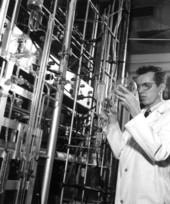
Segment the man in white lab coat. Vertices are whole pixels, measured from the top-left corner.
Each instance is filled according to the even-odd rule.
[[[111,112],[109,114],[109,121],[107,138],[115,157],[119,160],[119,164],[117,182],[115,204],[170,204],[170,100],[163,101],[162,94],[166,86],[166,79],[165,74],[159,67],[149,66],[145,66],[137,69],[137,78],[136,82],[137,84],[139,97],[141,102],[145,107],[141,110],[140,102],[135,95],[121,85],[119,86],[119,90],[116,90],[116,96],[122,104],[129,112],[133,118],[125,125],[125,128],[124,132],[121,131],[118,124],[116,107],[112,104]],[[150,113],[147,118],[144,115],[148,108],[150,109]]]

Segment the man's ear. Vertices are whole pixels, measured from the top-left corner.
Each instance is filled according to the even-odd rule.
[[[160,92],[163,93],[164,89],[165,91],[166,85],[165,83],[162,83],[158,86],[160,87]]]

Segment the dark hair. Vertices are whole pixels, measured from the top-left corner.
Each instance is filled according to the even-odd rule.
[[[161,67],[153,66],[141,66],[143,67],[139,67],[136,72],[137,75],[141,75],[149,72],[153,72],[155,73],[154,78],[154,80],[157,86],[158,86],[162,83],[165,83],[166,85],[166,74]]]

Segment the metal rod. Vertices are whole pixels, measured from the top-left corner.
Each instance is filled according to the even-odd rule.
[[[25,189],[27,181],[27,177],[28,177],[27,173],[31,165],[31,162],[29,162],[31,148],[32,144],[33,146],[32,139],[34,139],[33,134],[35,129],[39,127],[35,126],[37,125],[39,113],[41,111],[41,107],[40,106],[43,93],[44,83],[45,74],[49,58],[50,48],[51,48],[52,36],[54,25],[54,18],[58,1],[56,1],[54,7],[53,14],[50,15],[49,18],[46,36],[45,37],[45,41],[44,45],[41,59],[39,76],[38,77],[37,82],[34,87],[35,87],[34,92],[34,96],[32,99],[29,122],[28,123],[28,129],[26,135],[26,139],[25,143],[26,147],[25,152],[24,152],[26,160],[22,159],[22,163],[23,169],[22,167],[23,174],[23,178],[21,178],[18,192],[17,197],[17,203],[23,203],[24,201],[25,193]],[[27,194],[26,198],[26,202],[27,204],[28,200],[27,198],[30,196]],[[45,194],[45,196],[49,196],[46,193]],[[30,188],[32,187],[34,186],[30,186]]]
[[[73,108],[73,112],[72,114],[70,130],[68,144],[72,143],[71,142],[72,134],[73,125],[76,111],[77,97],[80,81],[80,76],[82,60],[82,56],[84,51],[84,44],[81,44],[81,49],[80,54],[79,65],[78,69],[76,82],[75,93]],[[85,17],[84,23],[83,34],[82,40],[84,41],[85,39],[86,30],[87,22],[89,7],[89,0],[88,0],[87,5]],[[63,180],[63,184],[66,180],[66,177],[68,165],[68,157],[70,153],[70,149],[68,147],[67,153],[67,157],[65,165],[64,175]],[[64,194],[64,188],[62,188],[62,190],[60,204],[62,204],[62,202]]]
[[[133,41],[170,41],[170,39],[154,38],[128,38],[128,40]]]
[[[92,0],[89,0],[90,4],[92,8],[96,13],[98,15],[101,17],[99,14],[99,9],[97,9],[91,1]],[[111,36],[118,42],[119,42],[111,28],[108,28],[108,31]],[[65,28],[63,24],[59,22],[59,20],[55,18],[55,20],[64,30]],[[81,46],[81,43],[77,40],[76,39],[73,35],[72,38],[77,44],[77,45]],[[43,7],[44,10],[49,14],[50,14],[50,11],[45,7]],[[88,51],[88,50],[85,49],[84,52],[88,54],[89,56],[90,54]],[[88,58],[85,53],[84,57]],[[99,16],[97,20],[99,23]],[[105,24],[104,22],[105,26],[107,26],[106,22]],[[123,10],[119,10],[118,13],[121,11]],[[113,16],[109,16],[109,18],[111,17]],[[82,37],[81,34],[80,37]],[[78,34],[80,34],[79,32]]]
[[[53,126],[54,124],[52,124],[51,130],[52,129],[49,137],[49,141],[47,149],[47,159],[45,164],[43,180],[42,183],[43,183],[41,193],[41,204],[45,204],[48,202],[48,198],[50,185],[52,171],[54,156],[55,147],[56,143],[56,134],[57,133],[53,132]],[[54,21],[57,7],[58,1],[59,0],[56,0],[55,3],[52,16],[51,14],[50,17],[50,25],[48,30],[49,32],[49,36],[46,35],[47,38],[46,38],[50,45],[51,45],[52,39],[52,35],[54,27]],[[48,57],[49,55],[50,47],[48,47]],[[53,123],[54,123],[54,114],[53,116]],[[45,66],[46,68],[47,62],[47,61],[46,61]],[[46,54],[43,56],[46,56],[47,52]],[[45,47],[44,49],[46,49]],[[39,110],[41,110],[40,108]]]
[[[42,195],[41,202],[42,204],[46,204],[48,200],[49,189],[50,185],[52,170],[55,154],[55,150],[57,139],[57,137],[59,126],[61,109],[63,97],[64,89],[64,85],[65,84],[62,83],[58,84],[58,90],[56,93],[56,97],[55,95],[56,100],[54,104],[54,109],[52,119],[52,124],[50,133],[49,137],[49,141],[47,149],[47,155],[48,159],[46,161],[45,165],[43,181],[42,190]],[[73,25],[77,0],[73,0],[71,1],[70,1],[68,14],[66,26],[64,39],[62,49],[62,58],[61,58],[59,70],[60,70],[62,76],[60,77],[65,80],[67,68],[68,63],[69,55]]]
[[[8,8],[10,0],[2,0],[1,6],[0,9],[0,20],[1,18],[0,23],[0,39],[1,37],[4,26],[4,24],[6,17]]]
[[[87,157],[85,169],[84,181],[83,181],[85,185],[87,179],[88,163],[89,163],[90,151],[89,147],[90,147],[91,142],[91,138],[88,139],[87,150]],[[85,20],[83,32],[83,41],[85,38],[86,32],[88,20],[88,15],[90,7],[90,1],[88,1],[87,4],[86,11]],[[82,63],[82,59],[83,61],[82,56],[79,62],[79,67],[78,74],[80,75]],[[83,189],[82,193],[82,197],[81,195],[82,201],[83,202],[85,194],[85,192]],[[84,50],[84,44],[82,44],[81,47],[81,54],[83,54]],[[81,79],[79,78],[78,78],[78,81]],[[78,83],[77,81],[77,86],[79,83],[79,81]],[[78,86],[77,89],[78,91]],[[90,136],[90,131],[89,134]]]
[[[94,17],[95,21],[93,23],[93,29],[91,38],[94,39],[96,39],[97,35],[97,33],[99,21],[98,22],[99,17],[98,13],[95,12],[95,16]],[[90,49],[90,51],[89,51],[91,56],[92,56],[93,59],[95,54],[95,49],[96,43],[95,41]],[[93,60],[89,60],[88,65],[88,67],[91,67],[92,64],[94,66]],[[92,73],[90,73],[90,79],[92,77]],[[91,82],[88,84],[91,85]]]

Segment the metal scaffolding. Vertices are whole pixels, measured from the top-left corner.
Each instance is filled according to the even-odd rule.
[[[116,0],[108,2],[102,1],[100,3],[94,0],[66,0],[62,1],[54,0],[32,0],[24,1],[20,0],[12,1],[3,0],[0,9],[1,20],[0,27],[1,44],[0,51],[0,105],[1,109],[0,116],[0,202],[6,204],[31,204],[38,203],[45,204],[58,203],[62,204],[69,203],[85,203],[89,204],[96,203],[113,203],[116,183],[117,162],[113,157],[111,150],[106,138],[106,133],[103,128],[102,103],[105,98],[110,97],[112,84],[116,81],[119,76],[123,77],[126,73],[125,67],[130,8],[130,0]]]

